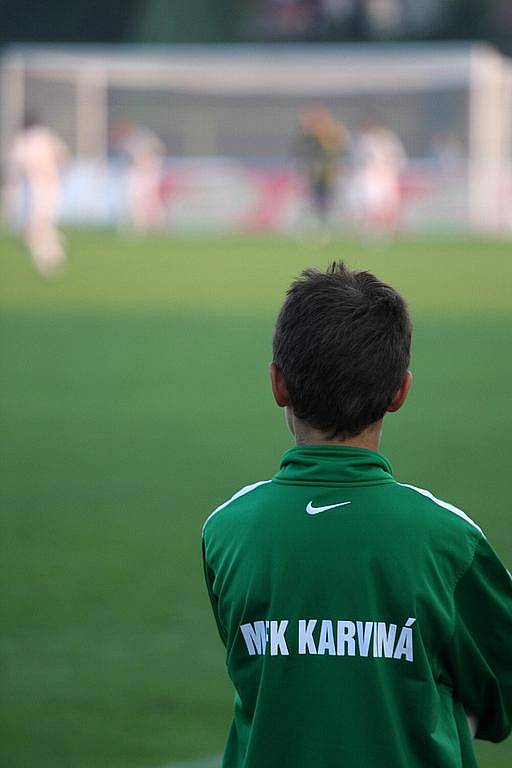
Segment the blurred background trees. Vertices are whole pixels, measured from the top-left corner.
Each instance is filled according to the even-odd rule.
[[[0,42],[126,42],[193,43],[283,41],[307,42],[466,39],[488,40],[507,52],[512,52],[512,3],[508,0],[370,0],[74,0],[69,4],[59,0],[1,0]]]

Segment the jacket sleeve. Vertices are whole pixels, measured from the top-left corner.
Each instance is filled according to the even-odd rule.
[[[206,554],[205,542],[203,537],[202,542],[202,553],[203,569],[208,593],[213,612],[219,633],[224,646],[227,642],[227,633],[220,618],[218,604],[218,599],[213,590],[214,573],[207,563]]]
[[[475,715],[479,721],[475,737],[496,742],[506,739],[512,728],[512,578],[485,538],[480,536],[471,565],[460,579],[455,591],[455,614],[454,629],[447,651],[446,665],[451,678],[455,698],[460,701],[468,712]]]

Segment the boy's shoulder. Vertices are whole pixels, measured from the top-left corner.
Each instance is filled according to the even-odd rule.
[[[245,502],[254,500],[255,491],[269,485],[273,481],[270,479],[255,482],[247,485],[238,490],[228,499],[216,507],[208,516],[203,525],[202,532],[203,538],[206,530],[210,529],[212,520],[219,521],[226,518],[226,513],[219,515],[224,510],[236,510],[241,504],[243,507]]]
[[[479,543],[486,540],[483,530],[467,513],[457,506],[434,495],[430,490],[407,483],[394,483],[394,499],[400,516],[407,519],[410,535],[417,537],[418,542],[423,542],[423,546],[435,553],[443,552],[450,555],[454,564],[460,559],[463,562],[470,562]]]
[[[483,536],[483,532],[479,525],[463,510],[451,503],[435,496],[430,490],[407,483],[401,483],[397,482],[394,486],[404,505],[413,508],[423,510],[429,515],[429,519],[433,524],[437,521],[451,526],[459,530],[464,530],[475,533],[476,535]]]

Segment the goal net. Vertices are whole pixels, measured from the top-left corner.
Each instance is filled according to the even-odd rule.
[[[12,140],[27,113],[56,131],[68,145],[75,158],[64,201],[63,218],[101,223],[113,222],[120,211],[114,198],[120,185],[108,150],[112,127],[126,120],[149,128],[161,138],[167,150],[166,179],[169,224],[176,227],[292,229],[300,220],[304,197],[294,152],[299,113],[308,104],[323,103],[353,136],[368,117],[390,128],[402,141],[408,160],[401,179],[404,227],[409,229],[470,228],[477,231],[500,232],[512,229],[512,66],[509,60],[488,46],[459,44],[282,46],[66,47],[17,46],[6,51],[1,60],[2,91],[0,132],[2,159],[6,162]],[[346,188],[350,158],[341,162],[334,218],[341,228],[346,222]]]

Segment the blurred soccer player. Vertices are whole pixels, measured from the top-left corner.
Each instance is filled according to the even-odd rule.
[[[460,768],[476,768],[473,737],[497,742],[505,739],[512,729],[512,580],[479,526],[461,510],[423,489],[395,481],[389,461],[378,451],[384,415],[398,411],[407,399],[410,383],[411,322],[404,300],[394,289],[367,272],[350,270],[339,262],[326,271],[306,270],[291,286],[276,322],[270,371],[274,398],[284,412],[296,446],[285,452],[275,477],[248,485],[211,513],[203,528],[204,571],[214,614],[226,650],[228,671],[236,690],[233,719],[222,768]]]
[[[347,140],[347,131],[341,123],[335,121],[327,107],[321,105],[305,108],[300,115],[300,134],[297,146],[297,155],[305,179],[308,195],[319,223],[325,225],[329,220],[334,197],[337,174],[337,166],[340,153],[346,148]]]
[[[127,197],[129,224],[136,230],[143,232],[158,229],[164,224],[165,209],[161,187],[163,175],[163,167],[166,150],[165,145],[156,134],[148,128],[128,122],[123,122],[113,127],[111,145],[114,153],[122,162],[126,163],[127,177]]]
[[[353,172],[349,187],[349,205],[357,227],[365,234],[394,234],[398,228],[401,212],[400,174],[406,165],[406,156],[404,148],[400,140],[391,130],[376,122],[371,121],[364,123],[356,136],[353,145]]]
[[[8,160],[7,181],[7,193],[8,205],[21,211],[21,230],[35,266],[43,276],[48,277],[56,273],[66,261],[66,254],[63,237],[57,226],[57,221],[62,185],[62,173],[68,161],[69,153],[64,143],[54,131],[28,117],[23,128],[15,138]]]

